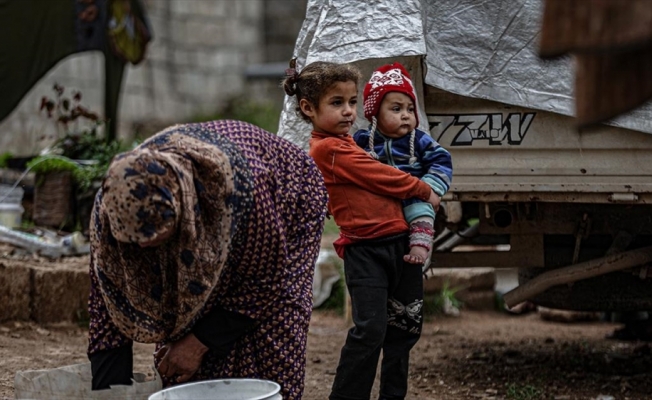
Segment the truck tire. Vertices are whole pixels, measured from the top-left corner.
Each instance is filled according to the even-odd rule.
[[[643,311],[652,310],[652,279],[642,279],[630,272],[616,272],[576,282],[571,284],[555,286],[529,300],[542,307],[579,311]],[[545,268],[520,268],[519,273],[519,285],[549,270]]]

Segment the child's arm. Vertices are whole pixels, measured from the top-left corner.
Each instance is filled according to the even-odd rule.
[[[421,163],[427,170],[426,174],[421,178],[424,182],[428,183],[439,196],[443,196],[449,189],[452,181],[452,160],[449,152],[428,135],[424,133],[419,139],[419,148],[421,156]]]
[[[381,195],[403,199],[415,197],[425,201],[429,201],[432,190],[428,184],[394,167],[383,164],[372,158],[362,149],[349,142],[344,142],[334,149],[330,167],[332,171],[334,183],[351,183],[371,192]]]

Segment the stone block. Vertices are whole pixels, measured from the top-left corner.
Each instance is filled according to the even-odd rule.
[[[35,267],[33,274],[32,319],[38,323],[76,322],[87,318],[87,304],[90,291],[90,277],[87,269],[66,269],[62,268],[56,269],[41,267]]]
[[[496,293],[492,290],[482,290],[478,291],[465,290],[455,293],[456,299],[460,300],[463,304],[463,308],[471,310],[483,310],[483,311],[495,309],[495,299]]]
[[[120,105],[120,114],[123,118],[131,120],[136,120],[143,117],[145,115],[151,115],[152,107],[146,96],[132,92],[133,93],[123,93]]]
[[[251,22],[259,21],[263,14],[264,10],[264,5],[262,0],[249,0],[247,1],[241,1],[233,2],[235,9],[235,17],[240,19],[255,20]]]
[[[494,268],[445,268],[439,269],[435,268],[430,270],[426,273],[427,278],[424,282],[424,289],[425,293],[435,293],[441,291],[445,284],[450,289],[459,288],[470,290],[482,290],[484,289],[493,291],[496,281],[496,277]]]
[[[222,70],[223,70],[237,62],[238,54],[234,54],[231,52],[217,49],[213,50],[197,51],[195,54],[196,62],[196,66],[203,70],[212,71],[217,74],[220,74]]]
[[[225,37],[225,27],[232,25],[226,21],[210,21],[189,19],[186,24],[184,42],[192,47],[197,46],[202,46],[212,48],[216,48],[222,43],[221,39]]]
[[[190,18],[209,18],[233,16],[236,10],[236,5],[239,3],[248,3],[252,0],[240,0],[236,1],[230,0],[176,0],[171,2],[171,13],[177,15],[184,15]],[[262,0],[256,0],[256,2],[260,2]]]
[[[160,40],[155,40],[148,46],[145,61],[142,63],[148,63],[154,67],[159,66],[163,66],[169,63],[168,56],[170,52],[170,45],[162,39]]]
[[[181,70],[186,71],[191,70],[202,69],[206,67],[198,64],[197,55],[198,51],[194,50],[175,49],[173,53],[174,64]]]
[[[123,94],[134,90],[142,91],[140,90],[150,90],[151,88],[150,82],[152,81],[152,69],[150,63],[144,62],[139,65],[135,66],[129,64],[125,71],[124,87]]]
[[[30,303],[31,269],[22,265],[12,265],[8,263],[0,262],[0,304],[3,304],[0,308],[0,321],[13,320],[29,320],[30,316]]]

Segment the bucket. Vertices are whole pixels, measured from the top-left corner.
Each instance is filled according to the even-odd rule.
[[[21,205],[24,191],[20,186],[15,187],[7,185],[0,185],[0,225],[13,229],[21,226],[24,209]]]
[[[191,383],[175,386],[158,392],[150,396],[148,400],[186,400],[190,399],[197,400],[282,400],[280,393],[280,385],[274,382],[264,380],[252,379],[223,379],[219,380],[211,380]]]
[[[6,227],[11,229],[20,227],[22,223],[22,217],[24,209],[21,205],[0,203],[0,224]]]
[[[24,191],[22,187],[18,186],[14,187],[13,185],[0,184],[0,204],[21,204],[23,197]]]

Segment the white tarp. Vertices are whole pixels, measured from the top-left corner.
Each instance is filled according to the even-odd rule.
[[[425,57],[425,83],[453,93],[573,116],[573,75],[571,59],[567,57],[556,61],[542,61],[536,53],[544,0],[309,0],[306,19],[296,43],[295,52],[299,69],[313,61],[356,62],[372,59],[398,57]],[[615,120],[610,124],[652,134],[652,105],[649,104]],[[298,132],[309,132],[311,128],[296,116],[294,100],[286,98],[279,131],[282,136],[291,138]]]

